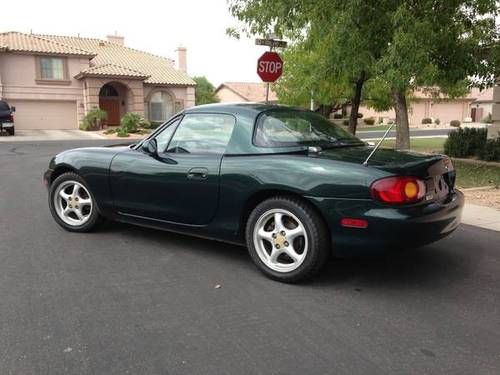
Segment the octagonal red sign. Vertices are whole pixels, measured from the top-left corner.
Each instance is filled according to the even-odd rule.
[[[283,62],[281,58],[277,53],[268,51],[263,54],[258,60],[257,73],[261,79],[265,82],[274,82],[282,75],[283,67]]]

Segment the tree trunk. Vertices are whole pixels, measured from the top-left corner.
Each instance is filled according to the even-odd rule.
[[[328,119],[333,109],[333,105],[327,105],[321,104],[318,109],[317,112]]]
[[[355,83],[354,90],[354,94],[352,100],[351,106],[351,110],[349,122],[349,132],[355,135],[357,126],[358,116],[361,99],[363,85],[365,81],[365,73],[363,70]]]
[[[404,91],[399,89],[393,88],[392,91],[393,102],[396,116],[396,150],[410,150],[410,138],[409,125],[407,105],[405,93]]]

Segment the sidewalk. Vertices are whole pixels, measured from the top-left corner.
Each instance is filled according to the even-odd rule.
[[[488,207],[471,204],[466,203],[464,207],[462,215],[462,223],[464,224],[476,226],[486,229],[497,231],[500,231],[500,210]]]
[[[108,139],[107,137],[93,132],[87,132],[75,129],[69,129],[65,130],[16,130],[16,136],[8,136],[4,135],[0,136],[0,142],[8,142],[31,141],[47,141],[70,140],[100,139]]]

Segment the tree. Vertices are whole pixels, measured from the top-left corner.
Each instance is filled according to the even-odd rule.
[[[485,86],[493,84],[493,77],[498,74],[499,54],[498,32],[494,21],[499,12],[495,0],[461,0],[447,1],[423,0],[229,0],[230,12],[246,25],[245,32],[252,34],[264,34],[272,32],[298,42],[306,40],[321,45],[324,52],[320,56],[326,60],[331,68],[329,72],[335,76],[346,75],[354,85],[354,92],[360,93],[365,80],[374,79],[378,83],[377,91],[385,87],[391,95],[391,101],[396,113],[397,131],[397,149],[409,149],[409,129],[407,103],[407,95],[418,86],[439,87],[439,91],[452,96],[460,95],[466,86],[474,85]]]
[[[219,100],[215,93],[215,89],[213,85],[209,82],[207,78],[203,76],[193,77],[193,79],[196,83],[195,94],[195,104],[198,105],[204,104],[215,103],[219,102]]]

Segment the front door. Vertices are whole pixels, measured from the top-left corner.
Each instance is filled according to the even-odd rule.
[[[120,125],[120,101],[115,98],[99,98],[99,104],[100,108],[106,112],[107,114],[106,124],[108,125],[115,126]]]
[[[115,209],[122,214],[162,221],[193,225],[207,225],[216,214],[218,203],[220,163],[236,122],[233,116],[218,114],[186,114],[183,119],[174,121],[160,132],[155,138],[158,145],[158,153],[153,155],[141,150],[130,150],[116,156],[112,162],[110,179]]]

